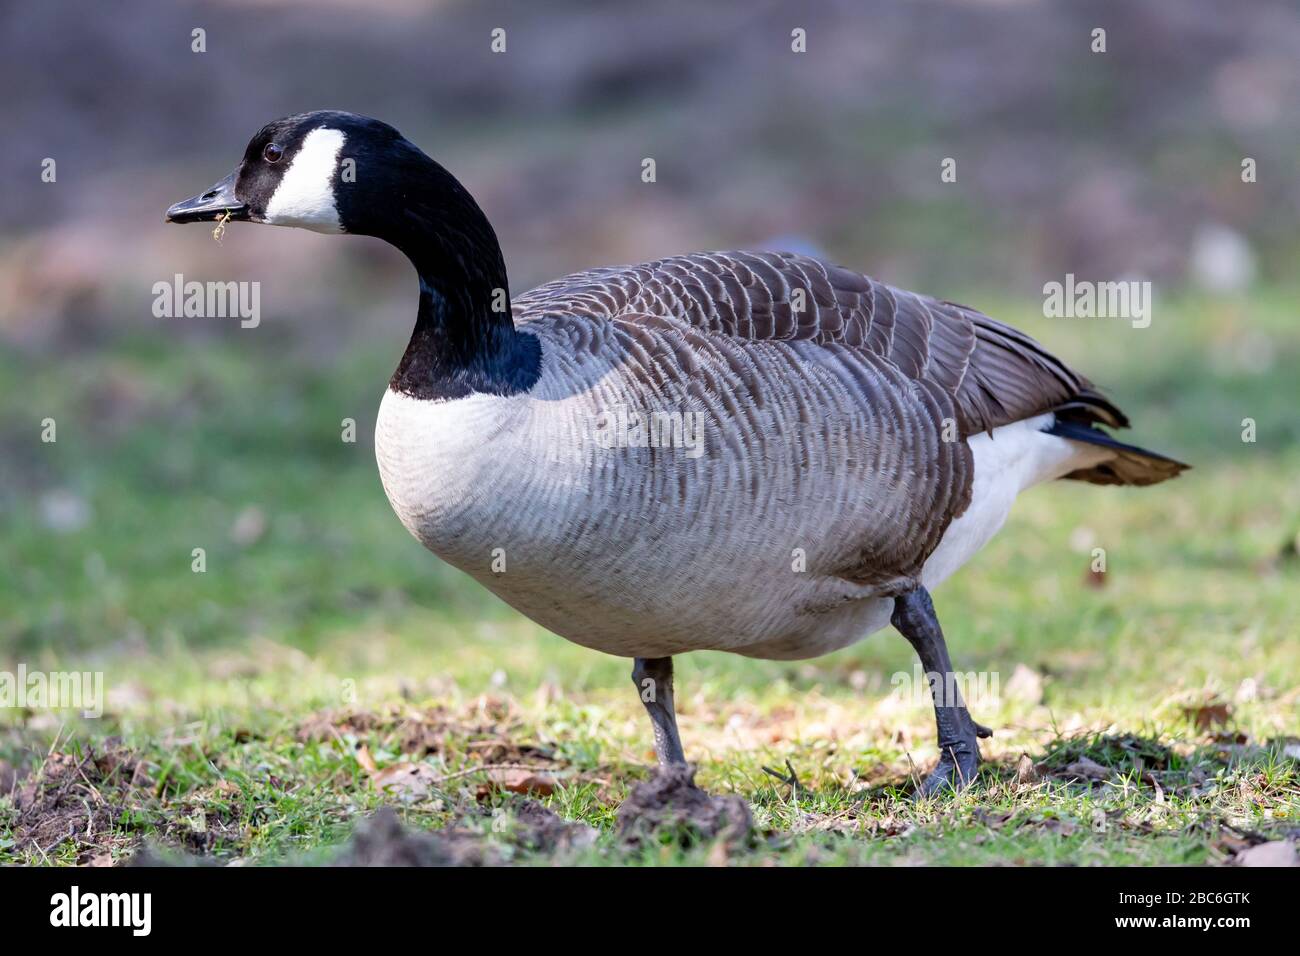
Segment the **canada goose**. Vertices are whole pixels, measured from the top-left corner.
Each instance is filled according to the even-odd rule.
[[[803,256],[762,251],[698,254],[569,275],[509,301],[506,270],[493,227],[454,176],[382,121],[324,110],[275,120],[254,135],[237,170],[200,195],[170,207],[168,222],[247,221],[379,237],[406,253],[420,276],[415,329],[379,407],[375,446],[384,488],[399,519],[423,544],[542,626],[587,647],[634,659],[633,678],[649,713],[661,766],[685,762],[673,708],[672,655],[705,648],[776,660],[809,658],[839,649],[892,622],[914,647],[931,683],[941,756],[922,792],[969,783],[980,760],[977,739],[991,732],[974,722],[950,679],[952,665],[928,591],[971,558],[998,531],[1019,491],[1061,477],[1103,484],[1146,485],[1176,476],[1184,464],[1114,440],[1095,426],[1126,427],[1127,418],[1091,385],[1027,336],[968,307],[895,289],[857,273]],[[618,423],[671,422],[666,442]],[[686,418],[703,425],[703,442],[685,446]]]

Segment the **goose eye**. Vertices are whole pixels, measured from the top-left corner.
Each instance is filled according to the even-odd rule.
[[[266,162],[273,164],[279,162],[283,155],[283,149],[278,145],[274,143],[270,143],[264,148],[263,155]]]

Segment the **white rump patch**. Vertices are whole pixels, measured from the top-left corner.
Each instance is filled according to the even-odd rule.
[[[333,182],[339,154],[345,141],[343,131],[319,127],[308,134],[282,178],[265,211],[266,222],[276,225],[299,227],[326,233],[343,232],[335,200]]]
[[[1049,413],[995,428],[991,435],[981,432],[967,439],[975,460],[971,503],[963,514],[952,521],[936,549],[927,560],[922,573],[922,583],[929,588],[935,587],[968,561],[986,545],[1002,526],[1017,496],[1023,491],[1042,482],[1056,479],[1076,469],[1090,467],[1114,454],[1103,447],[1075,442],[1042,431],[1052,425],[1055,416]]]

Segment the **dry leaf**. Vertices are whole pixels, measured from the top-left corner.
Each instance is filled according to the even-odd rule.
[[[1300,866],[1300,856],[1295,845],[1287,841],[1271,841],[1238,851],[1232,861],[1233,865],[1252,867],[1293,867]]]
[[[1064,774],[1087,780],[1095,780],[1102,781],[1107,780],[1112,776],[1112,771],[1085,756],[1078,761],[1070,764],[1064,770]]]
[[[1153,773],[1148,772],[1141,775],[1141,779],[1150,784],[1155,789],[1155,797],[1154,801],[1156,805],[1164,805],[1165,801],[1164,790],[1159,781]]]
[[[520,794],[530,794],[546,796],[554,792],[556,785],[555,779],[544,772],[522,769],[499,769],[488,771],[488,790],[503,790]]]
[[[1040,776],[1036,767],[1032,759],[1026,754],[1021,754],[1017,766],[1017,782],[1021,784],[1030,784],[1038,782]]]
[[[356,759],[359,765],[369,774],[373,776],[378,773],[378,768],[369,750],[367,745],[363,744],[356,749]]]
[[[371,780],[376,789],[383,792],[417,799],[428,795],[431,789],[439,782],[439,778],[427,764],[398,763],[371,774]]]
[[[1184,708],[1183,713],[1194,725],[1198,730],[1207,731],[1216,726],[1221,726],[1227,724],[1231,715],[1231,709],[1229,703],[1213,700],[1199,705]]]
[[[1056,833],[1062,836],[1069,836],[1076,832],[1079,828],[1079,824],[1071,820],[1054,818],[1043,821],[1043,828],[1050,832]]]
[[[1234,857],[1258,842],[1249,836],[1227,828],[1223,827],[1214,843],[1214,849]]]
[[[973,815],[975,821],[993,830],[999,830],[1011,819],[1012,814],[1008,812],[1004,813],[990,813],[982,809],[977,809]]]

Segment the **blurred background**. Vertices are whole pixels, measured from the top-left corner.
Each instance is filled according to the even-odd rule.
[[[560,646],[419,549],[388,511],[369,445],[380,396],[408,338],[416,301],[415,276],[398,253],[374,241],[233,224],[219,245],[205,228],[163,226],[162,211],[228,173],[263,122],[305,109],[343,108],[387,120],[460,177],[497,227],[516,294],[565,272],[695,250],[764,246],[811,249],[894,284],[966,302],[1027,329],[1114,394],[1139,426],[1134,440],[1195,462],[1197,471],[1146,498],[1090,488],[1042,498],[991,555],[981,582],[1026,588],[1005,613],[1042,609],[1043,596],[1075,591],[1090,543],[1104,538],[1159,580],[1086,601],[1152,601],[1165,639],[1193,632],[1205,640],[1183,654],[1189,683],[1216,671],[1217,623],[1235,607],[1295,637],[1286,597],[1297,528],[1297,260],[1300,253],[1300,23],[1293,2],[952,0],[623,4],[297,0],[7,4],[0,8],[0,177],[0,644],[0,665],[109,667],[110,713],[191,713],[236,684],[249,700],[275,703],[255,682],[270,672],[309,680],[319,667],[485,686],[531,666],[570,685],[624,681],[624,664]],[[1151,279],[1157,296],[1149,330],[1118,320],[1043,319],[1042,286],[1069,273],[1083,279]],[[182,272],[187,279],[260,281],[262,324],[242,330],[237,320],[154,318],[152,285]],[[699,666],[834,682],[834,674],[911,666],[905,649],[887,640],[808,666],[702,662]],[[950,625],[1008,654],[1071,640],[1082,619],[1105,638],[1115,619],[1099,612],[1008,643],[995,618]],[[1075,673],[1104,693],[1104,660]],[[1280,683],[1294,685],[1295,665],[1271,655]],[[506,53],[490,52],[490,30],[506,29]],[[657,183],[641,182],[642,158],[657,160]],[[980,580],[951,593],[978,606]],[[792,29],[806,29],[807,53],[792,53]],[[956,158],[957,182],[940,182],[944,158]],[[357,442],[339,440],[345,418],[357,421]],[[1257,182],[1242,183],[1243,158],[1256,160]],[[1092,53],[1094,27],[1106,29],[1106,53]],[[1244,418],[1257,422],[1258,442],[1241,441]],[[193,29],[206,30],[206,53],[191,52]],[[206,549],[207,573],[190,568],[196,547]],[[58,441],[41,442],[43,420],[54,419]],[[56,182],[41,181],[44,159],[56,160]]]

